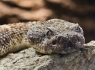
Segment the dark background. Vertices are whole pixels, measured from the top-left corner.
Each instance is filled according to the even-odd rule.
[[[34,21],[35,20],[44,21],[48,19],[54,18],[58,18],[66,20],[71,22],[78,23],[79,23],[82,28],[83,28],[85,37],[86,38],[86,42],[88,42],[92,40],[95,40],[95,0],[0,0],[0,22],[1,26],[3,24],[13,23],[22,22]]]

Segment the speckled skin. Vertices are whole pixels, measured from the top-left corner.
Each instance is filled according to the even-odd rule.
[[[41,22],[35,22],[21,23],[17,23],[5,25],[1,25],[0,28],[0,56],[2,56],[10,52],[14,52],[25,48],[32,47],[38,52],[45,54],[59,53],[66,54],[64,53],[69,53],[79,50],[77,49],[84,47],[82,46],[85,42],[85,40],[83,35],[83,31],[81,27],[77,24],[72,23],[59,19],[52,19],[47,21]]]
[[[39,23],[37,22],[30,22],[26,23],[16,23],[5,25],[1,25],[0,28],[0,56],[2,56],[10,52],[14,52],[22,49],[27,48],[31,46],[29,42],[26,33],[27,35],[28,28],[29,30],[31,26],[34,26],[32,25]]]

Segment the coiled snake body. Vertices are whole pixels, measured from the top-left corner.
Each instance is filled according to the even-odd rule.
[[[38,52],[45,54],[60,53],[70,53],[75,51],[84,46],[82,46],[85,42],[85,40],[83,35],[83,31],[81,27],[77,24],[72,23],[59,19],[52,19],[47,21],[41,22],[33,22],[21,23],[17,23],[5,25],[1,25],[0,28],[0,56],[2,56],[8,53],[17,51],[25,48],[32,47]]]

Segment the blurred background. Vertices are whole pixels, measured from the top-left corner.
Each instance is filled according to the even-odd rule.
[[[11,23],[24,22],[32,21],[36,20],[43,21],[53,18],[57,18],[65,20],[76,23],[79,23],[82,28],[83,28],[85,37],[86,38],[86,42],[88,42],[92,40],[95,40],[95,0],[0,0],[0,25],[5,24]]]

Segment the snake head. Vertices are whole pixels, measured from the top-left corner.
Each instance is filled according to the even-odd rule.
[[[76,24],[72,23],[59,19],[53,19],[40,23],[34,25],[28,30],[27,35],[29,41],[31,45],[36,51],[44,54],[58,53],[67,54],[65,53],[70,53],[76,51],[80,48],[82,48],[84,43],[85,43],[85,40],[83,35],[83,31],[81,27],[80,28],[79,24]]]

